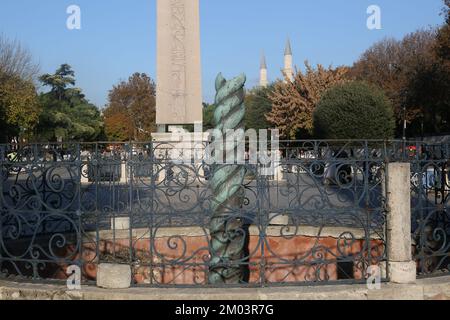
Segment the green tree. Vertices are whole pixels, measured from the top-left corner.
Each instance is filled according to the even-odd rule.
[[[215,105],[213,104],[203,103],[203,130],[206,131],[212,129],[214,129],[215,126],[214,121],[214,117]]]
[[[97,107],[89,102],[79,88],[71,87],[75,85],[75,74],[69,65],[64,64],[56,70],[55,74],[46,74],[40,77],[42,84],[50,87],[50,91],[39,96],[40,104],[43,109],[40,115],[38,126],[36,130],[38,139],[44,141],[54,141],[58,139],[80,141],[93,141],[98,139],[102,136],[104,128],[103,121],[100,112]]]
[[[67,88],[69,86],[75,86],[75,72],[72,70],[70,65],[66,64],[62,64],[56,71],[54,74],[46,74],[42,75],[39,79],[43,85],[51,87],[50,93],[57,99],[61,101],[66,98],[66,93],[68,93]]]
[[[245,99],[246,113],[244,118],[246,129],[253,129],[257,130],[262,129],[268,129],[272,127],[268,120],[264,117],[272,111],[272,102],[270,96],[274,90],[275,85],[274,83],[266,87],[257,87],[247,92]]]
[[[318,104],[314,114],[314,132],[317,138],[326,139],[388,139],[392,138],[394,134],[395,122],[392,104],[381,90],[373,86],[363,82],[349,82],[349,83],[338,85],[332,88],[325,93]]]

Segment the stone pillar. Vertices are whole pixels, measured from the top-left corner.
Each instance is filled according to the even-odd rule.
[[[127,166],[126,162],[122,162],[121,165],[121,172],[120,183],[123,184],[128,184],[128,177],[127,170]]]
[[[88,175],[89,165],[87,164],[83,163],[81,164],[80,173],[81,181],[81,185],[85,184],[89,184],[89,173]]]
[[[388,166],[387,178],[388,182],[387,187],[388,204],[387,225],[388,267],[390,282],[402,284],[415,283],[416,279],[416,263],[412,260],[411,221],[411,194],[410,190],[411,186],[410,175],[411,169],[409,163],[390,163]]]
[[[274,178],[275,181],[283,181],[284,179],[282,167],[281,155],[281,151],[279,150],[277,150],[275,154],[274,169],[275,169]]]

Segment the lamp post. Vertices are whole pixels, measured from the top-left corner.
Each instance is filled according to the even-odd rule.
[[[406,131],[407,127],[406,110],[406,106],[403,106],[403,139],[405,143],[406,141]]]

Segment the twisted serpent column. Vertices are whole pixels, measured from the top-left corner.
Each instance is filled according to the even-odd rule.
[[[244,86],[247,77],[243,74],[229,81],[225,80],[220,73],[216,80],[216,96],[215,103],[216,107],[214,115],[216,134],[220,133],[223,142],[223,150],[215,150],[214,157],[216,161],[213,170],[213,175],[210,182],[213,194],[212,208],[213,214],[210,223],[210,250],[211,258],[209,274],[209,284],[237,284],[245,281],[246,265],[245,265],[247,236],[248,236],[240,210],[243,198],[243,184],[246,171],[245,166],[226,161],[237,151],[239,141],[244,141],[244,121],[245,110],[244,99],[245,95]],[[225,143],[225,137],[228,130],[234,130],[236,139],[231,143]]]

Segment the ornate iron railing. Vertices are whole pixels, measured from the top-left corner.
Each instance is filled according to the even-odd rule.
[[[439,275],[443,273],[450,273],[450,182],[450,145],[446,144],[436,145],[419,143],[410,146],[412,151],[409,157],[412,169],[411,188],[412,210],[412,221],[413,253],[418,265],[418,275],[422,276]]]
[[[167,286],[207,286],[213,250],[209,239],[213,197],[210,186],[210,178],[215,169],[202,160],[194,162],[194,154],[203,153],[205,146],[201,143],[181,148],[171,143],[151,142],[122,144],[114,143],[5,145],[0,147],[1,172],[0,203],[0,272],[7,277],[42,279],[65,279],[67,267],[73,265],[81,267],[84,282],[95,281],[97,264],[104,262],[128,263],[132,267],[135,285]],[[269,167],[259,164],[245,163],[246,175],[242,189],[243,201],[228,214],[226,223],[233,232],[225,232],[222,236],[237,239],[243,243],[244,253],[237,259],[220,262],[226,267],[243,270],[245,277],[240,286],[258,286],[344,282],[365,282],[368,267],[376,264],[385,270],[386,254],[385,223],[386,207],[385,182],[386,164],[390,159],[410,157],[402,143],[374,141],[281,141],[279,149],[280,157]],[[416,249],[418,261],[424,260],[428,254],[423,245]],[[416,209],[423,213],[424,205],[412,201]],[[241,228],[231,228],[238,222]]]

